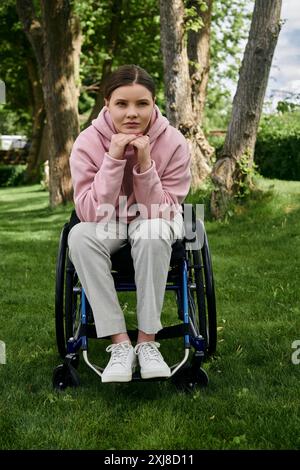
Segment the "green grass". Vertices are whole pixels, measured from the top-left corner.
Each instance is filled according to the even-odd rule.
[[[291,364],[292,342],[300,337],[299,281],[300,277],[300,183],[262,180],[258,181],[262,190],[243,206],[238,206],[229,223],[206,222],[213,262],[217,296],[219,337],[217,356],[205,364],[210,380],[209,387],[187,395],[176,390],[171,382],[115,384],[102,385],[100,379],[81,361],[79,368],[82,386],[59,393],[53,392],[51,382],[52,370],[60,361],[56,350],[54,326],[54,292],[56,255],[60,230],[70,214],[71,206],[51,210],[48,206],[48,194],[38,186],[0,189],[0,252],[1,308],[0,339],[6,343],[7,365],[0,365],[0,449],[174,449],[300,449],[299,387],[300,365]],[[170,362],[181,353],[181,339],[162,343],[163,354]],[[105,365],[104,341],[90,341],[90,356],[101,365]],[[135,323],[134,298],[122,293],[121,302],[127,304],[126,310],[130,325]],[[175,309],[168,294],[165,303],[163,317],[165,322],[170,322]]]

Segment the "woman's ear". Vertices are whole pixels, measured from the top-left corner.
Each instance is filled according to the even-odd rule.
[[[109,101],[105,98],[104,97],[105,106],[108,107],[109,103]]]

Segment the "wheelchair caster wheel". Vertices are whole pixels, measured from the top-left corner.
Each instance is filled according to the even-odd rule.
[[[65,359],[66,359],[70,358],[68,362],[73,368],[77,369],[79,365],[79,354],[73,353],[69,355],[67,355]]]
[[[61,364],[54,369],[53,374],[52,381],[54,389],[58,391],[62,391],[69,387],[74,387],[79,386],[80,382],[78,374],[75,368],[71,365]]]
[[[201,368],[199,368],[196,372],[192,371],[193,376],[197,387],[197,385],[200,387],[205,387],[208,385],[209,381],[208,375],[207,374],[205,370]]]
[[[198,387],[203,387],[207,386],[209,381],[208,376],[204,369],[200,368],[194,371],[191,367],[186,367],[180,371],[174,376],[173,381],[178,389],[182,391],[188,392],[192,392]]]

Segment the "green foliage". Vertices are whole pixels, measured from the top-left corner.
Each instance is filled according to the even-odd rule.
[[[237,161],[237,176],[235,179],[235,183],[237,187],[234,197],[238,200],[246,199],[251,193],[253,185],[253,180],[256,175],[257,177],[257,166],[255,163],[249,164],[251,160],[251,153],[248,148],[241,157]]]
[[[207,95],[207,100],[205,108],[203,123],[203,127],[205,132],[207,133],[211,130],[226,130],[229,123],[231,114],[232,106],[230,94],[228,90],[221,89],[221,84],[215,87],[212,83],[211,85],[210,83]]]
[[[203,204],[204,208],[204,216],[205,220],[211,220],[212,217],[211,212],[210,204],[211,194],[214,187],[212,181],[209,176],[205,181],[202,182],[201,187],[200,187],[193,191],[191,189],[185,200],[186,203],[199,204]]]
[[[191,31],[198,32],[203,26],[203,22],[202,18],[198,14],[198,9],[204,13],[207,9],[207,4],[202,0],[196,0],[192,6],[190,0],[184,0],[184,26],[185,32]]]
[[[94,101],[92,97],[84,90],[83,90],[80,95],[80,99],[78,104],[79,114],[81,115],[88,112],[92,107],[94,103]]]
[[[149,0],[142,2],[131,0],[120,2],[120,21],[117,27],[118,31],[117,45],[113,53],[113,44],[107,41],[111,36],[111,24],[116,11],[112,8],[115,2],[107,0],[97,3],[93,0],[74,0],[75,12],[79,16],[84,40],[82,47],[80,70],[82,89],[85,93],[80,95],[80,111],[86,111],[88,103],[86,99],[87,95],[94,99],[96,95],[96,90],[89,88],[93,85],[99,85],[101,78],[103,63],[108,60],[112,60],[112,70],[126,63],[135,63],[146,69],[156,81],[158,104],[163,110],[163,63],[160,50],[160,27],[159,6],[157,0]]]
[[[209,142],[211,146],[213,146],[215,150],[215,153],[218,154],[222,148],[224,144],[226,133],[222,131],[222,133],[220,134],[216,134],[208,133],[207,136]]]
[[[0,187],[6,187],[19,186],[23,184],[24,183],[24,179],[26,167],[26,165],[4,165],[0,164]]]
[[[215,0],[213,3],[211,41],[211,72],[217,78],[225,78],[236,81],[238,71],[241,61],[242,50],[241,48],[242,42],[245,44],[249,31],[252,12],[251,4],[254,4],[253,0],[249,1],[245,0]]]
[[[263,117],[260,123],[256,145],[254,158],[260,173],[264,176],[274,178],[289,180],[300,180],[300,112],[297,108],[295,111],[291,111],[280,114],[269,115]]]
[[[79,111],[83,119],[88,115],[93,105],[105,61],[112,60],[112,70],[125,63],[135,63],[147,69],[154,78],[157,86],[157,102],[163,112],[165,111],[163,73],[163,64],[160,48],[160,25],[159,2],[152,0],[141,2],[137,0],[123,0],[119,2],[108,0],[97,2],[93,0],[72,0],[71,4],[80,20],[83,38],[80,68],[81,92],[79,102]],[[226,78],[237,79],[238,60],[241,40],[245,37],[249,24],[245,8],[246,0],[215,0],[213,4],[210,78],[207,101],[205,126],[209,128],[226,128],[230,107],[230,95],[226,85],[220,85]],[[23,31],[16,12],[14,0],[8,0],[0,5],[0,50],[1,54],[0,77],[7,85],[7,101],[6,110],[9,121],[15,120],[15,114],[21,118],[20,127],[30,129],[32,118],[30,114],[32,97],[32,93],[27,71],[28,60],[35,60],[32,50]],[[197,15],[196,6],[185,0],[185,29],[196,31],[202,26],[202,21]],[[111,35],[111,25],[116,8],[120,8],[120,20],[118,24],[118,44],[114,51],[113,44],[107,40]],[[203,12],[207,6],[203,0],[198,0],[198,5]],[[34,3],[38,16],[40,16],[40,3],[36,0]]]
[[[30,114],[31,102],[31,91],[27,68],[27,60],[33,60],[33,52],[27,40],[17,16],[14,0],[7,0],[0,5],[0,52],[1,56],[0,65],[0,78],[5,82],[6,88],[6,105],[0,105],[0,134],[8,133],[12,134],[23,133],[30,134],[32,119]]]
[[[112,18],[115,13],[112,7],[115,2],[108,0],[97,2],[93,0],[74,0],[72,3],[75,13],[79,16],[84,40],[83,41],[80,66],[80,76],[82,87],[79,102],[79,111],[81,115],[88,114],[93,105],[96,94],[96,89],[89,90],[89,86],[100,84],[102,69],[105,60],[111,59],[113,69],[124,63],[136,63],[147,69],[156,81],[158,104],[164,111],[163,96],[163,65],[160,52],[160,37],[159,6],[157,0],[148,0],[142,3],[135,0],[124,1],[121,10],[121,19],[118,25],[119,33],[119,44],[113,55],[110,53],[112,44],[108,43]],[[35,60],[31,48],[23,31],[16,12],[14,0],[9,0],[0,6],[0,48],[1,52],[0,77],[6,83],[7,93],[7,103],[5,109],[9,121],[19,128],[27,127],[27,132],[31,127],[31,118],[30,114],[31,100],[31,90],[27,72],[27,60]],[[39,1],[34,3],[38,16],[40,15]],[[5,133],[4,127],[13,127],[6,125],[2,120],[3,125],[0,132]],[[8,133],[16,133],[16,130],[12,129]],[[18,113],[17,122],[15,118]]]
[[[205,124],[207,128],[225,128],[228,124],[231,108],[231,94],[230,89],[237,85],[238,77],[238,73],[241,63],[243,50],[250,27],[250,22],[254,1],[250,0],[214,0],[212,13],[211,36],[211,61],[205,115]]]
[[[276,108],[279,113],[282,114],[287,112],[299,110],[300,108],[299,104],[293,103],[295,102],[290,102],[286,100],[282,100],[284,101],[278,101],[277,106]],[[299,100],[299,97],[298,98]]]
[[[21,108],[19,111],[12,109],[9,104],[3,105],[0,104],[0,134],[7,135],[12,135],[16,134],[21,135],[30,135],[31,131],[31,117],[27,110]]]

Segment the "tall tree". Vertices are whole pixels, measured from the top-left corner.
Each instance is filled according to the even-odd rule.
[[[192,10],[198,21],[196,24],[196,28],[192,28],[188,33],[187,49],[189,62],[189,74],[191,81],[191,95],[193,112],[196,120],[199,124],[202,124],[204,109],[206,98],[210,67],[210,46],[211,30],[212,8],[213,0],[207,0],[204,2],[188,2],[189,7],[194,7]]]
[[[258,126],[261,114],[273,56],[281,27],[280,17],[282,0],[256,0],[253,13],[249,35],[240,72],[237,89],[233,102],[233,109],[223,149],[215,165],[211,177],[217,188],[212,192],[211,206],[214,217],[221,217],[224,213],[232,196],[236,195],[244,184],[251,184],[251,169],[253,165],[253,158]]]
[[[78,106],[79,86],[79,57],[81,45],[81,34],[79,21],[73,13],[71,0],[55,0],[49,1],[41,0],[41,15],[39,19],[33,0],[17,0],[17,10],[25,32],[34,50],[38,65],[42,83],[44,100],[48,125],[54,152],[49,154],[50,185],[50,205],[54,206],[72,199],[72,186],[69,165],[69,157],[74,140],[79,132]]]
[[[202,115],[204,106],[208,72],[209,68],[209,37],[212,0],[199,1],[195,0],[190,1],[180,0],[160,0],[161,24],[161,46],[163,54],[165,78],[165,91],[167,102],[167,115],[172,125],[180,129],[189,141],[192,158],[192,187],[196,189],[211,171],[210,160],[213,150],[207,141],[201,128]],[[190,28],[188,22],[192,23]]]

